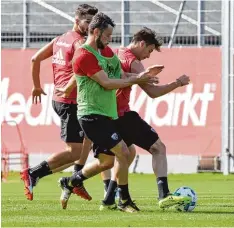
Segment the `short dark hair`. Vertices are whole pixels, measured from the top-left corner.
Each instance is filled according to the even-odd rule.
[[[101,12],[100,12],[96,14],[92,19],[89,25],[89,32],[92,34],[95,28],[100,28],[98,29],[103,30],[106,29],[110,24],[113,27],[115,27],[115,24],[113,20],[109,17],[103,13]]]
[[[161,38],[157,36],[156,32],[146,27],[143,27],[141,30],[134,34],[132,39],[131,42],[131,43],[135,43],[141,41],[145,41],[145,42],[147,46],[152,45],[154,44],[157,51],[160,51],[160,47],[162,46],[163,42]]]
[[[89,4],[82,4],[80,5],[79,5],[75,12],[75,16],[81,17],[89,14],[90,15],[95,15],[98,11],[98,9],[96,7],[88,5]]]

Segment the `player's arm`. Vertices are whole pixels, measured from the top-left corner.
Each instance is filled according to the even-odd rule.
[[[124,72],[122,69],[121,71],[121,78],[124,79],[132,77],[137,77],[138,74],[136,73],[130,73]]]
[[[53,43],[55,39],[52,40],[52,41],[43,47],[37,52],[35,53],[31,59],[31,71],[33,83],[32,98],[33,103],[36,103],[37,105],[37,101],[41,102],[41,94],[46,95],[46,93],[42,90],[40,80],[40,65],[42,61],[52,56],[53,54]]]
[[[189,77],[185,75],[183,75],[177,79],[175,81],[165,85],[157,85],[152,83],[142,84],[140,86],[147,94],[149,96],[152,98],[156,98],[164,95],[174,90],[179,87],[189,84]],[[134,61],[131,65],[131,72],[136,73],[138,73],[144,71],[144,67],[142,63],[139,61]]]
[[[110,90],[127,87],[145,80],[139,79],[135,77],[123,79],[109,79],[106,73],[102,70],[98,72],[91,76],[90,77],[90,78],[98,83],[103,87],[106,89]],[[69,96],[69,95],[76,85],[76,82],[75,75],[72,77],[71,78],[66,86],[62,88],[57,88],[58,91],[63,92],[65,97]]]
[[[98,72],[91,76],[91,80],[92,79],[98,83],[103,87],[108,90],[110,90],[128,87],[133,85],[134,84],[138,84],[150,82],[154,82],[158,79],[152,77],[147,74],[148,73],[147,71],[141,72],[142,73],[136,75],[136,77],[123,78],[119,79],[112,79],[108,78],[108,75],[104,72],[106,71],[102,70]]]
[[[66,85],[65,87],[61,88],[56,88],[56,90],[61,92],[63,93],[63,97],[69,97],[69,96],[73,90],[77,85],[76,80],[76,78],[75,73],[70,79]]]
[[[89,54],[85,53],[87,54],[82,54],[75,59],[73,63],[73,68],[75,73],[79,75],[84,75],[95,81],[99,84],[106,89],[110,90],[127,87],[132,85],[134,84],[138,84],[148,82],[153,82],[155,79],[147,74],[148,72],[146,71],[142,72],[137,76],[139,77],[134,77],[123,79],[110,79],[103,69],[100,67],[96,58],[93,54]]]
[[[64,96],[62,97],[68,97],[73,90],[76,86],[76,78],[74,73],[73,75],[70,79],[67,84],[64,88],[56,88],[56,90],[57,90],[64,93]],[[74,45],[74,51],[76,51],[78,49],[84,44],[85,40],[86,39],[79,39],[75,41],[73,45]]]
[[[42,61],[52,56],[53,54],[53,48],[54,38],[52,41],[43,47],[38,51],[35,53],[31,59],[31,70],[32,74],[33,84],[35,88],[41,88],[40,79],[40,65],[41,61]]]
[[[147,71],[149,76],[155,77],[157,75],[163,70],[164,66],[162,65],[153,65],[149,67],[145,70],[144,68],[144,71]],[[140,72],[136,73],[130,72],[124,72],[122,69],[122,73],[121,78],[137,77],[138,77],[139,73]],[[155,80],[155,84],[156,83],[160,82],[157,80],[159,78],[156,78]],[[139,60],[138,62],[140,62]]]
[[[57,90],[64,93],[63,97],[69,97],[69,96],[76,86],[77,85],[76,80],[75,74],[73,74],[73,75],[70,79],[67,84],[64,88],[56,88],[56,90]],[[85,40],[86,39],[79,39],[75,41],[73,45],[74,45],[74,51],[76,51],[78,49],[84,44]]]

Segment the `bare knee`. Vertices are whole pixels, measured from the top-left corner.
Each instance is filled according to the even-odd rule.
[[[166,147],[164,143],[159,139],[158,139],[151,147],[149,151],[151,154],[159,153],[162,154],[166,154]]]
[[[120,161],[128,163],[130,155],[130,154],[129,150],[127,146],[124,142],[125,141],[122,141],[119,143],[113,148],[110,150],[116,155],[116,159],[118,159]]]
[[[102,172],[103,171],[110,169],[114,166],[115,156],[106,155],[104,154],[100,154],[98,159],[99,161],[99,166]]]

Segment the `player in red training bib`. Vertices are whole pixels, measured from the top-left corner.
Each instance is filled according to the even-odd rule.
[[[75,21],[72,30],[67,32],[62,35],[55,38],[48,44],[39,50],[32,58],[32,74],[33,84],[32,95],[33,103],[41,102],[41,95],[46,95],[41,87],[39,74],[40,72],[40,62],[52,56],[52,63],[54,83],[55,87],[54,91],[52,104],[55,112],[57,113],[61,120],[61,138],[66,144],[66,150],[53,154],[46,160],[34,167],[21,171],[21,178],[24,182],[25,188],[25,194],[28,200],[33,200],[33,189],[38,181],[43,177],[64,169],[64,165],[70,164],[79,159],[82,151],[83,145],[84,133],[77,119],[76,111],[77,112],[76,96],[77,96],[76,88],[72,91],[68,97],[64,97],[62,93],[57,90],[57,89],[65,86],[73,75],[72,60],[75,50],[83,44],[88,30],[88,26],[93,16],[98,12],[97,8],[86,4],[79,5],[75,13]],[[76,192],[83,198],[90,200],[91,198],[86,191],[83,186],[79,186],[79,188]],[[87,158],[89,152],[90,146],[84,145],[86,149],[83,153],[85,153]],[[79,171],[82,167],[76,165],[74,170]],[[66,201],[63,201],[63,207],[66,208]],[[85,140],[86,144],[91,145],[91,142]],[[71,196],[67,194],[65,198]]]
[[[152,154],[152,164],[154,173],[156,177],[156,182],[158,187],[159,197],[159,207],[164,209],[190,200],[188,197],[175,196],[170,194],[167,177],[167,168],[166,147],[154,129],[140,117],[138,113],[130,110],[129,104],[130,100],[131,86],[117,90],[116,94],[117,98],[118,118],[116,121],[116,128],[127,145],[132,154],[129,166],[135,157],[135,149],[134,144]],[[150,57],[150,54],[155,50],[160,51],[161,42],[156,36],[155,32],[148,28],[144,28],[132,36],[134,37],[131,42],[127,47],[123,47],[116,50],[116,53],[121,62],[122,68],[126,73],[139,73],[145,70],[141,61]],[[181,76],[173,82],[165,85],[149,85],[151,84],[138,85],[152,98],[156,98],[170,92],[179,87],[187,85],[189,82],[189,77],[185,75]],[[113,176],[108,188],[105,198],[100,206],[100,210],[103,210],[107,208],[112,208],[115,203],[116,177]],[[103,153],[103,148],[96,149],[96,153]],[[163,66],[158,66],[159,68],[163,69]]]

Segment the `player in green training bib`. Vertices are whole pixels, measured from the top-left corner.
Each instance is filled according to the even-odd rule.
[[[78,105],[78,110],[77,114],[79,122],[86,136],[95,144],[96,148],[106,148],[106,153],[99,154],[98,159],[102,161],[102,166],[98,161],[91,169],[85,165],[83,169],[70,177],[63,177],[63,187],[82,197],[79,187],[85,180],[101,172],[110,168],[110,165],[105,166],[105,160],[108,165],[108,156],[110,150],[116,157],[117,167],[116,171],[117,177],[117,183],[120,190],[120,202],[118,206],[119,209],[126,212],[135,212],[139,210],[137,206],[132,202],[128,188],[128,161],[129,151],[126,145],[117,131],[113,120],[118,118],[117,112],[116,89],[123,88],[136,84],[146,83],[153,80],[153,72],[152,68],[140,74],[136,77],[121,78],[121,66],[118,59],[108,45],[111,40],[112,33],[115,26],[114,22],[107,16],[102,13],[98,13],[93,18],[89,26],[89,34],[86,43],[79,49],[75,52],[73,60],[73,68],[77,85],[77,89],[78,97],[77,101]],[[67,86],[69,88],[69,82]]]
[[[79,118],[85,115],[97,114],[110,117],[116,120],[118,116],[117,111],[116,90],[107,90],[104,88],[97,82],[93,80],[89,77],[76,74],[77,87],[77,91],[80,96],[77,96],[78,110],[77,114]],[[115,54],[111,57],[106,57],[102,55],[92,47],[86,44],[81,47],[85,50],[83,51],[87,51],[91,54],[97,58],[98,64],[104,71],[108,76],[108,78],[119,79],[121,78],[121,65],[119,59]],[[107,46],[107,50],[112,54],[112,52]]]

